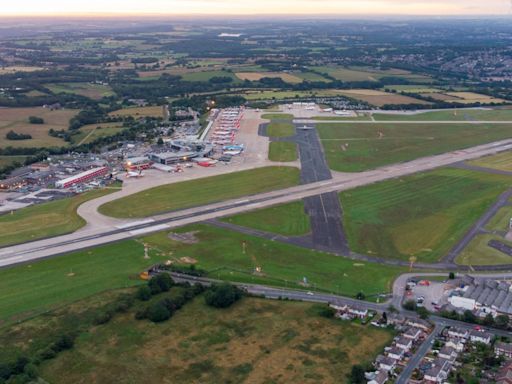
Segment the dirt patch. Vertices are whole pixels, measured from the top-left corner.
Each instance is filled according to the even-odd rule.
[[[197,262],[197,260],[193,258],[189,257],[182,257],[179,259],[181,263],[190,264],[196,264]]]
[[[200,231],[191,231],[193,232],[179,233],[174,233],[172,232],[168,234],[169,239],[186,244],[196,244],[200,241],[199,240],[196,236],[196,234]]]

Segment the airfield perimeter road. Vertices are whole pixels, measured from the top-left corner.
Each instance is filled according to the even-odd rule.
[[[507,150],[512,149],[512,140],[504,140],[435,156],[417,159],[413,161],[388,166],[365,172],[350,174],[334,174],[333,179],[247,197],[160,215],[140,220],[127,220],[123,222],[113,218],[110,225],[108,218],[96,213],[99,218],[100,226],[96,226],[94,221],[88,223],[87,229],[67,235],[31,242],[0,249],[0,267],[7,266],[53,256],[139,236],[158,231],[225,216],[232,215],[256,209],[298,200],[308,197],[326,193],[343,191],[389,179],[399,177],[448,165],[466,160],[473,159]],[[436,268],[434,264],[429,268]],[[500,267],[494,267],[495,271]]]

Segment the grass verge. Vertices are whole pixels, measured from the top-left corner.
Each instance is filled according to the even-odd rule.
[[[269,147],[269,160],[277,162],[291,162],[297,160],[297,144],[290,142],[270,142]]]

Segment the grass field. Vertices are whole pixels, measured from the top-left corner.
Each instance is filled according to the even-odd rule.
[[[353,90],[347,90],[341,93],[348,97],[359,100],[378,107],[381,107],[385,105],[398,104],[412,104],[425,105],[430,104],[429,102],[395,93],[389,93],[381,91],[376,90],[358,89]]]
[[[240,80],[258,81],[264,78],[279,78],[288,83],[295,84],[300,83],[304,80],[302,78],[293,74],[286,73],[282,72],[237,72],[236,75]]]
[[[291,162],[297,160],[298,156],[297,155],[297,145],[292,142],[270,142],[269,147],[269,160],[277,162]]]
[[[458,99],[453,102],[464,104],[480,103],[484,104],[495,103],[501,103],[505,102],[505,100],[486,95],[476,93],[472,92],[446,92],[446,95],[451,96]]]
[[[92,124],[83,126],[78,130],[79,134],[72,137],[73,143],[77,145],[86,144],[92,142],[97,139],[101,137],[111,136],[117,134],[123,130],[122,123],[101,123],[97,124]]]
[[[99,211],[105,215],[124,218],[129,217],[145,217],[160,213],[203,205],[239,197],[293,186],[299,184],[299,169],[291,167],[265,167],[252,170],[237,172],[166,185],[150,189],[106,204],[100,207]],[[253,182],[258,179],[258,183]]]
[[[445,168],[359,188],[341,193],[341,199],[344,209],[344,223],[351,249],[357,252],[388,258],[407,260],[413,256],[419,261],[434,262],[444,256],[502,192],[509,188],[512,178],[508,177],[464,170]]]
[[[246,227],[253,228],[272,233],[280,234],[286,236],[298,236],[306,234],[310,232],[310,222],[309,217],[305,212],[304,204],[302,201],[292,202],[293,203],[284,204],[250,212],[237,215],[222,219],[223,221]]]
[[[362,67],[351,67],[349,68],[333,66],[324,66],[320,67],[312,67],[311,69],[319,73],[323,74],[325,73],[337,80],[348,82],[371,81],[377,81],[384,77],[396,77],[422,84],[431,82],[432,80],[427,76],[412,73],[408,71],[396,69],[380,70]]]
[[[12,215],[4,215],[0,216],[0,246],[10,245],[63,234],[72,232],[80,228],[85,225],[85,221],[76,213],[78,206],[87,201],[107,194],[116,191],[119,186],[115,184],[112,188],[106,189],[95,190],[78,195],[73,197],[36,205],[15,211]]]
[[[239,80],[233,73],[219,70],[211,71],[192,72],[186,73],[179,75],[186,81],[194,81],[199,82],[199,81],[203,82],[208,81],[214,77],[229,77],[233,79],[233,83],[239,81]]]
[[[370,363],[393,338],[392,332],[333,319],[322,318],[318,314],[319,305],[295,302],[279,302],[255,298],[245,298],[229,308],[221,310],[207,307],[201,295],[184,306],[168,321],[158,324],[135,320],[133,310],[117,316],[112,322],[81,334],[73,350],[62,354],[42,366],[41,375],[44,380],[54,383],[107,382],[137,382],[142,376],[145,383],[293,383],[346,383],[352,365]]]
[[[469,164],[494,169],[506,171],[512,171],[512,152],[509,151],[507,152],[500,153],[496,155],[488,156],[475,160],[468,162]]]
[[[33,66],[3,66],[1,67],[0,68],[0,75],[16,73],[17,72],[30,72],[41,71],[45,69],[43,67]]]
[[[250,101],[259,100],[288,100],[298,98],[325,97],[332,97],[344,95],[347,90],[329,89],[322,89],[324,90],[300,91],[286,91],[276,90],[254,91],[250,91],[242,93],[237,93],[235,94],[240,95]]]
[[[281,113],[266,113],[268,114],[264,114],[260,117],[263,119],[274,120],[291,120],[295,117],[291,114]]]
[[[295,128],[293,124],[292,123],[277,121],[273,121],[268,125],[267,130],[267,135],[270,137],[286,137],[293,136],[295,133]]]
[[[504,109],[459,109],[457,110],[450,110],[418,113],[413,115],[387,114],[373,114],[374,120],[383,121],[389,120],[398,121],[512,121],[512,110]]]
[[[363,114],[359,114],[356,116],[346,116],[348,117],[340,116],[316,116],[312,117],[313,120],[322,121],[349,121],[353,120],[362,121],[371,121],[371,117],[370,116],[366,114],[362,115]]]
[[[301,72],[299,73],[295,73],[293,74],[301,78],[305,81],[316,82],[330,82],[332,81],[314,72]]]
[[[27,157],[21,156],[0,156],[0,168],[11,165],[12,164],[16,162],[23,164],[26,158]]]
[[[137,276],[143,269],[163,259],[159,259],[157,255],[151,255],[151,259],[145,261],[143,245],[135,241],[127,241],[120,243],[114,244],[23,265],[0,270],[0,325],[20,320],[109,289],[122,288],[135,285],[142,281]]]
[[[354,296],[362,290],[367,296],[390,291],[392,283],[397,274],[402,273],[404,269],[369,263],[363,263],[278,242],[249,236],[221,228],[204,225],[193,225],[177,230],[183,233],[194,233],[198,242],[194,244],[186,244],[169,239],[165,232],[145,237],[144,242],[179,263],[182,257],[190,257],[197,260],[196,267],[208,270],[210,277],[246,283],[257,283],[305,289],[302,283],[303,277],[307,277],[309,283],[312,288],[331,292],[337,292],[349,296]],[[256,267],[261,267],[261,273],[254,273]],[[246,244],[244,253],[242,246],[244,240]]]
[[[500,208],[496,214],[489,220],[485,227],[488,231],[496,231],[507,232],[509,229],[510,220],[512,217],[512,206],[505,206]]]
[[[14,146],[15,147],[43,147],[62,146],[67,144],[62,139],[49,136],[49,129],[60,130],[67,130],[69,126],[69,120],[78,113],[78,110],[52,110],[40,107],[29,107],[27,108],[0,108],[0,147]],[[33,139],[12,141],[5,138],[5,136],[11,129],[17,133],[30,134]],[[28,120],[30,116],[40,117],[44,119],[45,124],[30,124]]]
[[[146,107],[134,107],[126,108],[114,111],[109,113],[110,116],[131,116],[137,118],[146,116],[153,117],[157,117],[164,118],[163,113],[164,114],[162,106],[148,106]]]
[[[478,234],[459,255],[456,260],[456,263],[462,265],[470,265],[474,266],[483,265],[493,265],[512,264],[512,257],[505,254],[487,245],[490,240],[498,240],[512,246],[512,243],[505,241],[501,236],[490,234]]]
[[[437,88],[427,87],[429,86],[409,85],[386,85],[385,88],[387,90],[393,90],[399,92],[421,93],[435,93],[442,92],[442,90]]]
[[[334,124],[318,124],[317,128],[323,145],[328,163],[331,169],[339,171],[357,172],[395,163],[407,161],[426,156],[434,155],[487,143],[512,137],[511,125],[505,124],[496,125],[488,124],[396,124]]]
[[[88,83],[56,83],[52,84],[45,84],[44,86],[54,93],[56,94],[63,93],[69,93],[76,94],[90,98],[96,100],[114,95],[114,93],[111,88],[107,85],[96,84]]]

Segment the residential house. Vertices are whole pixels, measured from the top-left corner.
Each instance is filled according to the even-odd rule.
[[[512,359],[512,344],[500,342],[496,342],[495,346],[494,347],[495,354],[498,356],[503,356],[509,359]]]
[[[404,349],[394,346],[387,351],[387,355],[392,358],[396,360],[401,360],[403,357],[405,352]]]
[[[451,369],[451,365],[448,361],[441,358],[435,360],[433,365],[425,374],[424,378],[427,382],[438,383],[443,383],[447,378]]]
[[[378,360],[379,368],[387,372],[392,372],[396,369],[397,362],[396,360],[388,356],[384,356],[379,359]]]
[[[353,307],[349,307],[347,311],[347,312],[355,317],[357,317],[363,319],[367,317],[368,315],[368,310],[364,308]]]
[[[453,327],[449,329],[448,332],[449,337],[463,339],[467,339],[469,336],[469,331],[465,329],[461,329]]]
[[[449,361],[452,362],[456,359],[458,354],[455,348],[448,346],[444,345],[439,352],[438,357]]]
[[[412,344],[413,344],[412,340],[404,337],[405,336],[401,336],[395,343],[395,345],[399,348],[403,349],[406,353],[407,352],[412,348]]]
[[[366,383],[369,384],[383,384],[387,382],[388,380],[388,372],[384,370],[379,370],[374,378]]]
[[[496,377],[496,384],[512,384],[512,361],[507,363],[501,368]]]
[[[420,337],[422,332],[420,329],[410,327],[403,335],[404,337],[412,340],[416,340]]]
[[[428,332],[432,327],[432,325],[427,320],[419,319],[408,319],[407,321],[407,325],[409,325],[413,327],[418,328],[426,332]]]
[[[488,345],[492,342],[493,335],[487,332],[483,332],[474,330],[470,332],[470,338],[471,342],[480,342],[485,344]]]

